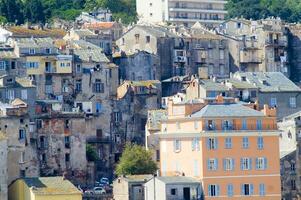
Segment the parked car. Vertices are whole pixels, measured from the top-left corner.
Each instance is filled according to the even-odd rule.
[[[109,185],[109,179],[104,177],[103,176],[100,180],[100,183],[105,185]]]
[[[95,194],[106,194],[106,192],[104,188],[100,187],[94,187],[93,192]]]

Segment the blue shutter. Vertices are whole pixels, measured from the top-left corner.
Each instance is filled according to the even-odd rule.
[[[232,171],[234,171],[235,167],[235,159],[232,159]]]
[[[228,197],[232,197],[233,195],[233,185],[232,184],[228,184],[227,189],[227,193]]]
[[[265,194],[265,185],[264,184],[260,184],[259,187],[259,194],[260,196],[264,196]]]
[[[206,139],[207,143],[207,149],[210,149],[210,143],[209,138]]]
[[[215,158],[215,163],[214,161],[215,165],[215,170],[218,170],[218,159]]]
[[[210,171],[210,167],[209,169],[210,163],[210,159],[207,159],[207,170]]]
[[[253,195],[254,193],[254,188],[253,184],[248,185],[250,186],[250,195]]]
[[[219,185],[216,185],[216,196],[219,196],[220,194],[220,189]]]
[[[260,169],[259,168],[259,160],[260,159],[256,158],[256,170]]]
[[[226,170],[226,159],[223,159],[223,166],[225,172]]]
[[[241,184],[241,195],[245,196],[243,195],[245,195],[244,184]]]
[[[252,158],[249,158],[249,170],[252,170]]]
[[[243,167],[243,158],[241,158],[240,161],[240,166],[241,170],[245,169]]]
[[[219,139],[215,138],[214,149],[218,149],[218,140]]]
[[[213,119],[212,122],[213,130],[215,130],[216,124],[215,126],[215,121]]]
[[[206,120],[206,128],[204,129],[209,130],[208,124],[208,120]]]
[[[211,185],[208,185],[208,196],[212,196],[211,191]]]
[[[267,169],[268,167],[267,158],[265,156],[264,161],[264,169]]]
[[[231,150],[232,146],[232,138],[229,138],[229,147]]]

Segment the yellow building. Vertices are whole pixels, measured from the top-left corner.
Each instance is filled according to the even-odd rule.
[[[82,200],[82,194],[71,182],[67,180],[62,177],[39,177],[37,178],[25,178],[19,179],[15,181],[9,186],[8,193],[8,199],[11,200]]]

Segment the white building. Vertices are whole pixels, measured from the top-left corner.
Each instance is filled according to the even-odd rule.
[[[161,22],[168,22],[176,24],[183,24],[190,27],[196,22],[198,21],[206,24],[215,26],[223,21],[227,12],[225,9],[226,0],[136,0],[137,11],[139,19],[144,22],[160,23]]]

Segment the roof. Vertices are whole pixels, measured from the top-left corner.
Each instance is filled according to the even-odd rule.
[[[260,111],[255,110],[246,106],[244,106],[240,104],[211,104],[207,105],[199,111],[191,115],[191,117],[239,117],[263,117],[264,115],[264,113]]]
[[[200,83],[200,86],[209,91],[228,91],[229,89],[228,87],[220,83],[216,82],[215,82],[212,80],[200,80],[199,85]]]
[[[6,29],[11,32],[12,32],[14,37],[46,37],[57,38],[61,38],[65,36],[66,35],[66,31],[62,29],[29,29],[24,27],[18,26],[13,26],[11,27],[7,27]]]
[[[79,57],[76,58],[78,59],[85,62],[90,62],[90,58],[92,62],[109,62],[109,60],[105,55],[102,50],[103,49],[75,49],[74,52],[75,55]]]
[[[94,23],[86,23],[84,24],[84,28],[99,29],[109,29],[113,27],[115,23],[116,22],[96,22]]]
[[[200,181],[193,178],[182,176],[177,176],[169,177],[165,176],[167,177],[157,177],[157,179],[165,183],[166,184],[192,184],[190,183],[196,184],[200,184]]]
[[[148,174],[145,174],[141,175],[128,175],[124,177],[125,180],[129,182],[145,182],[149,180],[154,176],[149,174]]]
[[[18,58],[16,54],[12,51],[6,50],[0,50],[0,58],[3,59],[9,59]]]
[[[186,80],[187,81],[188,81],[190,77],[187,75],[183,75],[185,76],[175,76],[164,80],[161,82],[181,82]]]
[[[207,30],[198,20],[191,28],[192,32],[191,30],[191,36],[192,38],[203,39],[207,39],[218,40],[222,39],[222,37],[209,30]]]
[[[48,37],[43,38],[39,37],[33,37],[31,38],[17,38],[16,41],[19,47],[22,48],[38,48],[42,47],[47,48],[45,47],[53,48],[55,47],[54,42],[54,40],[52,38]]]
[[[81,37],[92,36],[97,35],[95,34],[91,31],[87,29],[76,29],[72,31],[74,31],[74,33],[75,33]]]
[[[0,141],[3,140],[7,139],[7,138],[3,132],[1,130],[0,133]]]
[[[301,92],[301,89],[290,80],[283,74],[280,72],[238,72],[234,74],[234,78],[238,79],[242,77],[246,77],[246,81],[257,86],[261,92]]]
[[[41,194],[39,195],[48,194],[81,194],[81,193],[70,181],[62,179],[64,178],[62,177],[38,177],[34,178],[28,178],[18,179],[23,181],[31,190],[34,194]]]
[[[27,88],[32,87],[36,87],[32,82],[31,80],[25,77],[20,78],[16,77],[15,81],[22,87]]]
[[[237,80],[233,79],[226,80],[228,81],[226,82],[231,83],[232,86],[239,89],[257,89],[257,87],[250,83]]]
[[[26,103],[20,99],[18,98],[17,98],[11,102],[11,105],[15,107],[27,107],[27,103]]]
[[[168,28],[164,27],[155,26],[139,25],[135,25],[133,28],[128,31],[128,32],[135,28],[141,29],[142,30],[153,36],[158,38],[163,37],[178,37],[178,35],[175,35],[177,34],[171,32]]]

